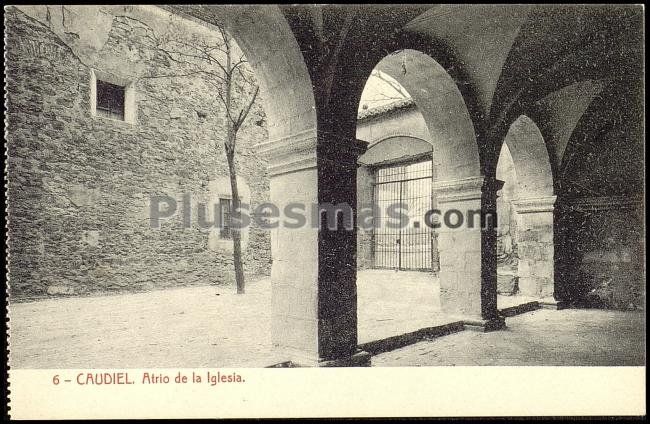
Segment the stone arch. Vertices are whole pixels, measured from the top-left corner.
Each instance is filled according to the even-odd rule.
[[[421,156],[428,153],[430,154],[432,150],[432,146],[430,142],[417,137],[409,136],[411,135],[391,134],[387,136],[377,137],[376,141],[371,142],[367,151],[359,157],[358,162],[361,165],[378,165],[384,163],[403,161],[415,156]]]
[[[311,79],[297,41],[278,5],[235,6],[221,7],[202,5],[179,5],[172,8],[176,11],[209,22],[222,22],[242,50],[254,70],[259,82],[268,120],[269,140],[273,142],[280,139],[310,131],[314,138],[316,129],[316,108]]]
[[[541,299],[545,302],[553,303],[554,287],[554,208],[555,200],[552,168],[549,153],[543,137],[537,125],[526,115],[521,115],[511,125],[505,137],[497,167],[497,178],[504,178],[499,174],[509,162],[514,169],[511,174],[514,183],[506,181],[503,192],[508,191],[507,187],[512,186],[514,193],[502,193],[505,201],[509,203],[503,210],[516,216],[516,233],[510,227],[508,233],[499,233],[503,237],[511,237],[517,246],[518,259],[517,270],[519,290],[522,295]],[[499,220],[508,219],[500,216]]]
[[[422,142],[428,143],[430,146],[432,143],[431,141],[419,136],[407,133],[403,131],[390,131],[383,134],[372,138],[369,142],[369,146],[372,146],[376,144],[384,141],[390,138],[396,138],[401,137],[410,139],[417,143]]]
[[[504,322],[497,312],[496,279],[496,255],[493,219],[488,219],[486,230],[473,218],[477,211],[491,211],[496,208],[494,199],[498,184],[492,179],[482,175],[481,152],[479,143],[481,123],[475,123],[469,107],[473,104],[467,102],[458,84],[463,84],[452,77],[443,66],[431,56],[419,50],[402,48],[380,59],[374,68],[390,76],[406,89],[423,117],[431,137],[434,169],[433,204],[441,217],[448,216],[448,212],[462,211],[467,220],[459,227],[445,224],[436,230],[440,285],[440,299],[443,312],[486,330],[503,328]]]
[[[511,125],[505,138],[504,143],[512,158],[515,167],[517,178],[516,194],[518,198],[530,198],[550,196],[554,196],[553,174],[550,159],[544,138],[536,124],[526,115],[520,115]],[[503,155],[504,147],[501,149]]]
[[[430,56],[417,50],[403,49],[388,55],[378,62],[375,68],[390,76],[403,86],[411,96],[424,118],[434,142],[434,163],[438,177],[442,182],[480,176],[480,167],[479,152],[473,123],[464,99],[455,82],[443,67]]]

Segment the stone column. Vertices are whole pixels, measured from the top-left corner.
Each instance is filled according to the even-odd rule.
[[[520,199],[513,201],[517,214],[517,238],[519,259],[518,264],[519,290],[522,295],[537,298],[545,304],[551,306],[556,304],[554,297],[554,232],[553,227],[554,207],[556,196],[547,196],[547,197]]]
[[[320,205],[345,205],[351,209],[354,227],[347,229],[341,226],[333,231],[326,224],[327,218],[323,217],[319,234],[318,314],[319,320],[319,356],[322,366],[343,366],[369,364],[369,354],[357,350],[357,291],[356,287],[357,267],[357,240],[356,221],[357,199],[357,163],[359,156],[367,149],[367,142],[355,139],[348,139],[336,134],[319,131],[318,140],[318,199]],[[338,222],[343,225],[343,218]]]
[[[458,180],[433,182],[441,217],[438,232],[438,246],[440,266],[441,304],[444,312],[461,320],[472,329],[487,331],[503,328],[505,323],[498,313],[496,302],[496,193],[503,183],[497,180],[477,176]],[[457,221],[461,216],[463,221],[459,226]],[[485,218],[482,226],[481,214]]]
[[[277,206],[280,212],[279,221],[284,221],[284,208],[291,203],[305,205],[306,225],[299,228],[287,228],[281,225],[272,231],[271,239],[272,247],[272,341],[281,357],[299,366],[330,366],[369,363],[369,355],[357,353],[356,292],[356,231],[321,231],[312,221],[312,208],[324,201],[340,200],[328,194],[332,190],[337,191],[353,186],[349,191],[353,197],[356,193],[356,157],[347,160],[331,161],[331,154],[318,147],[321,142],[314,128],[261,144],[261,149],[269,158],[270,190],[271,203]],[[329,175],[337,175],[341,177],[325,179]],[[356,203],[349,204],[356,209]]]

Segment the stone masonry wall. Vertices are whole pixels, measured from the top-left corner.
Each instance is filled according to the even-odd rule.
[[[220,111],[211,91],[198,79],[141,79],[136,82],[137,122],[133,125],[121,121],[91,116],[90,95],[91,72],[64,42],[44,25],[14,8],[6,10],[6,60],[9,252],[10,295],[14,301],[51,296],[133,291],[192,285],[221,284],[233,281],[230,240],[214,240],[215,232],[196,227],[196,206],[193,210],[193,228],[182,229],[180,213],[164,221],[159,229],[151,229],[149,222],[149,198],[153,195],[166,195],[177,198],[180,212],[182,193],[191,193],[193,201],[214,201],[230,192],[227,167],[222,142],[225,133]],[[237,152],[237,166],[242,188],[252,206],[268,201],[269,181],[265,161],[256,150],[256,145],[267,138],[264,113],[258,101],[240,133]],[[118,57],[125,57],[124,67],[136,62],[164,70],[166,63],[132,38],[148,32],[145,23],[126,17],[115,17],[104,49]],[[253,225],[246,235],[244,266],[248,276],[269,274],[270,270],[270,233]]]
[[[643,203],[641,199],[617,198],[591,198],[576,202],[560,199],[555,223],[556,241],[556,281],[560,283],[556,290],[562,300],[591,307],[619,309],[644,309],[646,288],[645,275],[645,232]]]

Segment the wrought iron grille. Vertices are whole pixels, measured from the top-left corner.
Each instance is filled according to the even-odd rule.
[[[432,164],[430,160],[406,164],[388,166],[377,169],[375,175],[374,198],[380,212],[379,216],[375,217],[378,221],[373,236],[373,245],[374,267],[379,268],[390,268],[404,270],[415,270],[430,271],[433,267],[433,231],[425,225],[424,218],[426,212],[432,208]],[[401,218],[396,219],[387,215],[387,209],[394,204],[404,204],[404,209],[400,210]],[[396,228],[390,228],[389,222],[400,225]]]

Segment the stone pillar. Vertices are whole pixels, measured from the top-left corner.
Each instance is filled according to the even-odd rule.
[[[272,291],[271,311],[272,315],[272,340],[275,347],[282,353],[282,357],[293,362],[312,362],[318,359],[318,319],[317,315],[318,295],[318,230],[307,225],[305,227],[289,230],[281,227],[271,230],[271,243],[272,265],[271,269]],[[303,204],[307,207],[317,202],[318,186],[316,159],[316,135],[314,130],[308,130],[285,138],[262,143],[261,150],[269,157],[270,191],[270,201],[282,212],[286,205],[293,202]]]
[[[556,196],[547,196],[547,197],[520,199],[513,201],[517,214],[517,238],[519,259],[518,264],[519,290],[522,295],[538,298],[545,303],[552,305],[556,303],[554,297],[554,232],[553,228],[554,207]]]
[[[353,212],[353,227],[348,229],[341,226],[335,230],[329,229],[326,223],[326,216],[321,219],[321,227],[319,231],[319,277],[318,281],[319,351],[321,366],[346,366],[369,362],[369,354],[357,350],[357,291],[356,287],[357,267],[357,241],[356,220],[357,198],[357,162],[359,157],[367,148],[367,142],[354,139],[347,139],[335,134],[319,130],[318,139],[318,199],[320,205],[347,205]]]
[[[369,355],[357,352],[356,291],[356,231],[321,231],[312,221],[312,209],[324,201],[338,201],[328,192],[348,189],[353,197],[356,193],[356,157],[346,160],[332,161],[326,148],[324,152],[318,146],[321,142],[313,128],[276,140],[263,143],[260,149],[269,156],[270,200],[280,211],[279,222],[284,221],[284,208],[291,203],[305,205],[306,224],[300,228],[287,228],[282,225],[272,230],[271,240],[272,246],[272,341],[282,357],[298,366],[329,366],[363,364],[369,362]],[[327,175],[339,175],[334,180]],[[355,209],[356,203],[349,203]],[[353,149],[347,153],[353,155]],[[293,223],[293,218],[286,218]]]
[[[503,328],[505,323],[498,313],[496,298],[496,193],[503,183],[494,179],[488,179],[480,176],[456,180],[434,182],[438,207],[441,213],[440,226],[438,230],[438,246],[440,266],[441,304],[444,312],[460,319],[471,328],[487,331]],[[463,221],[459,226],[457,221],[461,216]],[[485,217],[482,224],[481,214]]]

